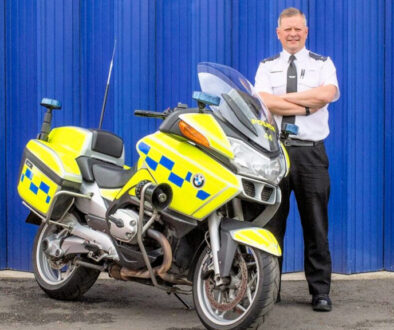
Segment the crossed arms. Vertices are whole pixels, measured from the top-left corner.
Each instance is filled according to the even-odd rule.
[[[334,99],[338,88],[334,85],[326,85],[324,86],[319,86],[306,91],[276,95],[264,92],[260,92],[259,94],[268,108],[273,114],[285,116],[294,115],[305,115],[305,107],[309,107],[311,113],[316,112]]]

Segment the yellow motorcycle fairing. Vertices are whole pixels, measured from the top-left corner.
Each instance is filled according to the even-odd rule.
[[[284,156],[285,160],[286,169],[286,173],[285,173],[284,177],[287,177],[288,173],[289,175],[290,167],[290,161],[287,150],[286,149],[282,142],[280,142],[280,146]]]
[[[137,166],[139,169],[132,177],[127,183],[118,193],[116,197],[116,199],[120,199],[128,190],[130,195],[135,196],[135,188],[138,184],[139,183],[143,181],[149,181],[153,183],[157,183],[155,179],[147,168],[142,168],[142,164],[141,159],[140,159]]]
[[[281,249],[276,239],[273,234],[269,231],[265,229],[256,227],[252,227],[248,228],[238,229],[230,231],[231,236],[234,241],[257,248],[261,250],[271,254],[279,257],[282,254]]]
[[[23,165],[17,189],[20,197],[36,210],[43,214],[47,214],[55,193],[60,190],[60,186],[57,184],[41,171],[38,167],[33,165],[30,161],[26,160]]]
[[[104,198],[110,201],[113,201],[119,193],[120,189],[119,188],[115,189],[106,189],[100,188],[100,195]]]
[[[234,157],[229,141],[223,130],[211,114],[201,113],[189,113],[180,115],[179,118],[188,124],[205,137],[208,141],[210,149],[212,149],[216,151],[230,159],[233,159]]]
[[[66,186],[70,189],[78,189],[83,180],[80,171],[73,154],[56,144],[36,139],[32,139],[27,144],[24,151],[17,190],[22,200],[45,216],[49,210],[54,199],[55,194]]]
[[[86,149],[85,144],[89,141],[86,141],[90,133],[89,130],[84,129],[79,127],[66,126],[52,129],[48,137],[48,142],[52,147],[57,149],[61,152],[71,154],[75,158],[82,154],[84,149]]]
[[[139,169],[144,168],[148,170],[156,183],[166,183],[171,186],[173,193],[173,198],[169,208],[173,210],[199,220],[202,220],[229,200],[238,195],[242,188],[236,175],[204,152],[186,140],[167,134],[161,132],[157,132],[142,139],[137,143],[137,150],[141,157],[138,163]],[[130,183],[126,186],[132,186]]]
[[[63,148],[59,145],[50,143],[35,139],[28,141],[26,148],[28,150],[38,158],[59,177],[71,181],[81,183],[82,179],[79,167],[75,160],[75,156]]]

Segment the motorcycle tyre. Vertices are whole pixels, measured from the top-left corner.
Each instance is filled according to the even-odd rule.
[[[264,322],[266,317],[273,307],[275,303],[279,288],[280,273],[278,259],[276,257],[258,249],[252,248],[259,261],[259,268],[260,280],[257,295],[253,302],[253,305],[246,314],[247,315],[236,323],[226,326],[221,326],[214,323],[206,317],[198,300],[197,289],[197,282],[201,266],[205,256],[210,250],[207,246],[198,259],[195,269],[193,280],[193,299],[197,314],[204,326],[209,330],[252,329],[259,329]]]
[[[56,285],[52,285],[46,282],[41,276],[38,270],[37,259],[37,249],[41,247],[37,246],[43,241],[40,239],[42,232],[48,228],[48,225],[42,223],[35,237],[32,254],[32,260],[35,279],[43,291],[51,298],[58,300],[65,300],[67,301],[80,299],[84,293],[86,293],[93,285],[96,281],[100,273],[100,271],[80,266],[77,267],[64,282]],[[74,214],[73,215],[78,217],[78,215]]]

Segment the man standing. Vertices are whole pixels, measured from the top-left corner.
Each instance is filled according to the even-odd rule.
[[[328,169],[328,161],[323,140],[329,135],[328,116],[328,104],[339,99],[339,90],[335,67],[331,59],[308,51],[304,46],[308,33],[305,15],[295,7],[283,10],[278,19],[277,36],[283,47],[282,52],[261,62],[256,74],[255,87],[271,112],[282,131],[281,138],[289,154],[291,166],[289,175],[281,181],[282,202],[276,214],[266,227],[276,236],[282,249],[290,203],[290,193],[294,191],[302,224],[304,239],[305,260],[304,265],[305,273],[312,299],[312,308],[317,311],[330,311],[333,306],[329,297],[331,278],[331,260],[328,242],[328,204],[330,189]],[[299,131],[298,136],[287,136],[283,132],[286,123],[298,125]],[[282,270],[282,259],[279,264]]]

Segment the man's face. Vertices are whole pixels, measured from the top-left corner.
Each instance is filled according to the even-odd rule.
[[[304,18],[300,15],[289,17],[282,17],[280,26],[276,30],[278,38],[282,45],[285,50],[292,54],[294,54],[300,50],[305,46],[305,42],[307,38],[308,33],[308,29],[305,25]]]

